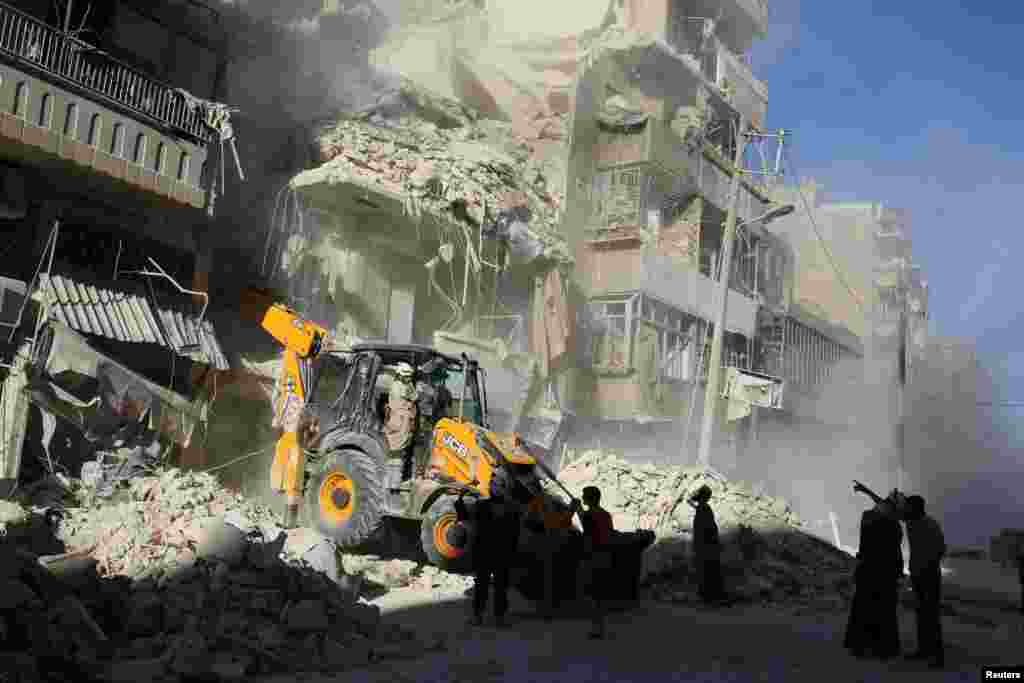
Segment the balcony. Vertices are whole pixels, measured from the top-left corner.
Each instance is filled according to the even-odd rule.
[[[0,145],[4,158],[52,173],[50,181],[79,194],[108,190],[124,195],[125,188],[146,205],[205,206],[205,193],[200,186],[211,132],[204,124],[201,107],[190,108],[179,91],[146,76],[51,27],[0,3]],[[81,177],[82,167],[92,172]],[[98,186],[93,180],[98,178],[104,182]]]
[[[612,249],[590,248],[582,254],[576,271],[585,274],[588,296],[597,297],[634,292],[643,292],[673,307],[705,320],[714,320],[715,313],[716,284],[712,279],[696,270],[682,266],[676,259],[639,249]],[[757,302],[737,291],[730,288],[727,309],[726,330],[752,338],[756,335]]]
[[[0,3],[0,57],[43,78],[132,115],[149,124],[198,142],[207,143],[212,140],[212,132],[204,125],[201,108],[191,106],[182,92],[172,86],[160,82],[116,60],[103,52],[5,4]]]
[[[594,153],[599,172],[629,164],[650,163],[671,174],[688,178],[692,192],[698,192],[706,199],[723,210],[727,210],[730,198],[731,175],[723,166],[725,162],[712,150],[691,152],[669,126],[652,118],[641,132],[621,133],[606,131],[599,132],[597,147]],[[744,182],[740,189],[737,214],[740,221],[753,218],[764,212],[766,200],[756,187]]]

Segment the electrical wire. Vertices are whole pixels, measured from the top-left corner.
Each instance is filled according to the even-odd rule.
[[[269,451],[275,444],[271,443],[257,450],[250,452],[221,464],[201,470],[206,473],[217,471],[226,468],[231,465],[247,460]]]
[[[865,313],[862,300],[850,285],[845,275],[836,263],[835,259],[814,218],[813,212],[799,184],[799,177],[792,159],[787,150],[783,148],[783,154],[787,162],[786,166],[792,169],[795,187],[810,221],[814,232],[838,278],[848,292],[862,314]]]

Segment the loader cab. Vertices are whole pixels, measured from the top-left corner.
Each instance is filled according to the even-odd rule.
[[[416,371],[415,382],[429,384],[436,392],[448,398],[438,407],[442,412],[433,416],[434,422],[442,417],[459,418],[486,428],[488,424],[486,397],[480,376],[483,371],[474,360],[449,356],[427,346],[390,344],[361,344],[353,347],[352,352],[358,355],[374,354],[380,358],[380,365],[374,381],[372,407],[376,419],[382,424],[390,386],[394,380],[397,363],[409,363]]]

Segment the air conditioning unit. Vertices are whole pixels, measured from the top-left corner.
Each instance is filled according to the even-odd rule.
[[[768,375],[734,367],[728,367],[725,371],[725,380],[723,386],[722,397],[735,401],[739,401],[766,408],[779,409],[783,408],[783,396],[784,380]]]

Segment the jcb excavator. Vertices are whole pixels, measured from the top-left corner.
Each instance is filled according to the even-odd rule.
[[[517,435],[489,430],[482,368],[464,354],[460,359],[420,345],[365,344],[342,350],[330,349],[328,331],[281,304],[271,304],[262,317],[262,326],[284,346],[284,365],[276,389],[274,426],[282,429],[271,471],[271,488],[286,495],[285,525],[294,526],[303,519],[343,547],[357,546],[371,539],[389,516],[420,521],[422,549],[432,563],[446,569],[463,570],[468,563],[473,534],[458,521],[453,503],[464,492],[468,498],[486,497],[493,474],[505,468],[524,498],[542,494],[541,473],[553,480],[555,475],[529,453]],[[413,367],[418,419],[412,444],[400,460],[403,470],[401,478],[388,478],[388,469],[398,458],[388,448],[384,434],[390,383],[397,381],[397,367]]]

